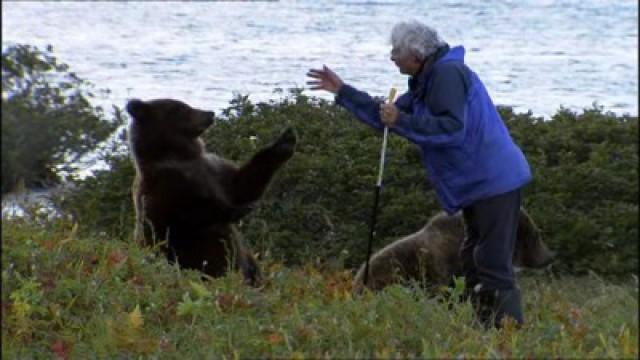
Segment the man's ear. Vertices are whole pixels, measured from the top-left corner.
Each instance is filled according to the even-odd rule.
[[[133,99],[127,102],[126,108],[127,112],[135,119],[137,120],[141,120],[143,118],[149,107],[150,106],[146,103],[138,99]]]

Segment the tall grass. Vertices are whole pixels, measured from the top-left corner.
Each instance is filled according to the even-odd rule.
[[[510,323],[502,330],[483,330],[474,324],[470,304],[446,300],[453,297],[428,297],[417,289],[393,286],[378,294],[351,295],[351,272],[340,268],[319,268],[311,264],[293,268],[269,259],[261,259],[265,275],[264,286],[260,290],[244,286],[239,275],[231,274],[223,278],[203,281],[197,273],[178,269],[150,250],[102,235],[80,235],[79,227],[64,221],[37,221],[22,219],[3,219],[2,234],[2,331],[3,359],[28,358],[226,358],[456,358],[460,357],[505,358],[638,358],[638,284],[636,276],[615,284],[593,275],[584,277],[557,277],[543,273],[523,273],[520,278],[525,304],[526,325],[517,331]]]

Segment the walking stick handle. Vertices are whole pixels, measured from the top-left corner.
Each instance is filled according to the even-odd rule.
[[[387,103],[392,103],[396,100],[395,99],[397,93],[397,89],[394,87],[393,86],[390,90],[389,95],[387,99]]]
[[[384,126],[383,142],[381,150],[379,170],[378,176],[377,183],[376,182],[377,187],[381,187],[382,183],[382,178],[384,167],[385,159],[385,155],[387,143],[388,135],[388,126]],[[391,87],[387,101],[388,104],[392,104],[395,100],[396,95],[398,90],[394,87]]]

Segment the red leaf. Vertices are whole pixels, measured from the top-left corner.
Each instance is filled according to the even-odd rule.
[[[108,265],[111,267],[120,263],[126,259],[127,255],[122,252],[115,250],[110,253],[107,260]]]
[[[62,340],[58,340],[52,344],[51,347],[52,352],[56,355],[57,358],[62,359],[68,359],[69,353],[68,355],[69,348]]]

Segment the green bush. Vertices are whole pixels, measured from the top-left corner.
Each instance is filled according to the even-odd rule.
[[[526,188],[525,203],[543,230],[551,246],[559,252],[559,263],[565,269],[576,274],[591,270],[601,273],[618,275],[638,272],[638,117],[616,116],[595,106],[579,114],[561,108],[549,121],[534,118],[529,114],[516,115],[506,109],[503,114],[512,131],[513,136],[522,147],[530,162],[534,172],[534,181]]]
[[[116,128],[122,124],[121,119],[106,120],[102,108],[90,106],[89,100],[94,97],[89,83],[70,72],[68,66],[59,62],[51,53],[51,46],[44,51],[32,46],[18,44],[4,49],[2,53],[2,194],[13,191],[18,184],[24,184],[27,188],[51,186],[60,182],[60,171],[73,172],[74,166],[82,156],[94,150],[96,146],[108,138]]]
[[[295,90],[292,95],[279,102],[253,104],[239,95],[222,114],[222,119],[204,134],[208,150],[241,163],[250,158],[255,151],[271,142],[288,126],[294,127],[299,137],[299,144],[295,155],[276,177],[255,211],[241,222],[240,229],[257,252],[293,265],[314,261],[334,263],[355,269],[365,258],[381,144],[381,135],[360,123],[344,110],[326,101],[307,97]],[[524,204],[541,227],[549,245],[559,253],[556,269],[578,274],[591,270],[601,274],[614,275],[637,273],[638,158],[637,117],[616,116],[596,107],[577,114],[561,108],[548,122],[527,114],[514,114],[509,108],[500,110],[516,142],[520,144],[528,157],[534,173],[534,181],[525,188]],[[417,231],[440,209],[435,196],[426,182],[419,153],[413,145],[393,134],[389,139],[383,189],[381,193],[374,250],[402,236]],[[87,230],[113,232],[122,237],[129,236],[133,227],[133,214],[129,189],[133,174],[131,163],[125,155],[109,158],[110,169],[78,183],[62,208],[75,214],[80,225]]]
[[[103,233],[121,239],[125,239],[131,236],[133,229],[134,210],[131,194],[131,186],[135,172],[128,154],[121,149],[125,144],[124,136],[120,136],[120,143],[114,142],[108,148],[97,151],[95,155],[106,164],[106,168],[94,170],[92,175],[86,178],[69,182],[70,186],[65,187],[62,191],[55,193],[51,198],[52,204],[60,213],[71,216],[84,233]]]

